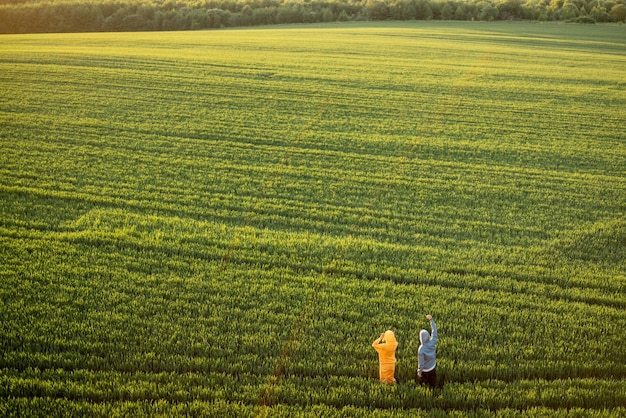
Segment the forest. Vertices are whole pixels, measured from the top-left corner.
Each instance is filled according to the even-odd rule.
[[[85,0],[0,0],[0,33],[110,32],[127,31],[168,31],[283,24],[327,22],[404,20],[488,21],[507,20],[560,21],[574,23],[589,23],[624,22],[626,18],[626,0],[620,0],[372,0],[127,0],[107,0],[103,1]]]

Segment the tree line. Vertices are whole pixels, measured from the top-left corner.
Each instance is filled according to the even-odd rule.
[[[107,0],[99,2],[91,0],[0,0],[0,33],[86,32],[109,31],[146,31],[187,30],[279,24],[349,21],[420,20],[478,20],[483,21],[514,20],[561,21],[583,23],[610,22],[626,22],[626,0],[342,0]]]

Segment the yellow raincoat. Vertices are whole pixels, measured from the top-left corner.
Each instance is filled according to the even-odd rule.
[[[395,372],[395,365],[396,361],[395,352],[398,345],[397,341],[393,332],[389,330],[384,333],[382,338],[380,337],[373,342],[372,347],[378,352],[380,369],[380,381],[384,383],[396,383],[396,380],[394,376]]]

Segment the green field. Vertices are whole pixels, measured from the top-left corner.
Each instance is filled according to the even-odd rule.
[[[625,26],[512,23],[411,22],[278,27],[194,32],[20,35],[0,36],[0,415],[7,416],[392,416],[623,416],[626,412],[626,35]],[[431,312],[439,327],[438,374],[445,374],[446,387],[434,394],[414,383],[420,332]],[[396,387],[377,382],[378,362],[370,343],[387,328],[395,331],[399,341]]]

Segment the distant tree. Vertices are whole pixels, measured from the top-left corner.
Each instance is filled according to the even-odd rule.
[[[503,20],[515,20],[524,18],[524,10],[520,0],[502,0],[496,4],[500,14],[499,17]]]
[[[400,0],[398,1],[394,1],[388,6],[389,10],[389,17],[394,20],[410,20],[415,19],[416,15],[416,9],[413,0]]]
[[[569,20],[577,18],[580,14],[580,12],[577,6],[569,0],[566,0],[561,8],[561,12],[560,13],[561,19]]]
[[[401,2],[402,18],[404,20],[412,20],[416,18],[417,12],[416,6],[414,1],[413,1],[406,0]]]
[[[104,19],[99,9],[93,5],[84,3],[73,6],[71,6],[67,12],[65,24],[66,31],[78,31],[82,32],[99,31],[101,28]]]
[[[189,12],[191,23],[191,29],[194,30],[205,29],[210,28],[208,15],[205,9],[194,9]]]
[[[550,0],[550,2],[548,5],[546,10],[548,15],[548,20],[560,20],[560,13],[563,2],[563,0]]]
[[[454,13],[454,19],[457,20],[461,21],[463,20],[467,20],[467,15],[465,9],[461,3],[459,3],[456,8],[455,12]]]
[[[497,19],[499,14],[499,9],[494,6],[490,4],[486,4],[483,8],[481,8],[479,15],[479,19],[483,21],[493,21]]]
[[[440,14],[442,20],[452,20],[454,16],[454,10],[451,4],[451,3],[448,2],[443,5],[441,9]]]
[[[209,27],[214,28],[222,28],[228,25],[228,16],[229,12],[223,10],[217,9],[211,9],[207,11],[207,18],[209,23]]]
[[[108,31],[120,31],[124,30],[123,18],[129,14],[125,8],[120,8],[113,13],[104,20],[103,25],[103,30]]]
[[[162,4],[162,8],[166,10],[173,10],[177,9],[177,4],[176,0],[165,0]]]
[[[345,10],[341,10],[337,17],[337,20],[343,22],[350,20],[350,19],[346,11]]]
[[[548,19],[548,15],[546,10],[548,3],[544,0],[527,0],[524,6],[526,10],[526,16],[530,19],[536,20],[540,20],[544,21]]]
[[[389,4],[388,5],[389,19],[394,20],[404,20],[402,14],[402,8],[400,3],[396,1],[393,1]]]
[[[245,4],[247,5],[244,5],[240,12],[241,14],[247,18],[251,18],[254,13],[254,12],[249,4]]]
[[[427,0],[418,0],[415,5],[416,11],[415,18],[422,20],[431,20],[434,16],[432,8],[430,2]]]
[[[626,22],[626,5],[624,4],[616,4],[611,8],[611,12],[610,13],[616,21],[621,22]]]
[[[121,28],[124,31],[139,31],[150,30],[150,26],[148,22],[142,15],[135,13],[124,16],[122,19],[122,23]]]
[[[387,5],[383,1],[375,0],[368,0],[366,4],[366,13],[368,17],[372,20],[387,20],[389,17],[389,10]]]
[[[165,13],[163,17],[162,26],[162,30],[170,31],[177,30],[178,30],[177,25],[177,12],[174,10],[170,10]]]
[[[335,21],[335,17],[333,12],[330,8],[326,7],[322,9],[321,16],[321,21],[324,22],[331,22]]]
[[[441,3],[440,1],[435,1],[431,2],[429,1],[428,3],[430,8],[432,12],[432,19],[434,20],[438,20],[442,19],[441,14],[441,10],[445,3]]]
[[[267,8],[255,9],[252,18],[252,25],[272,25],[278,23],[278,12],[280,8],[276,7]]]
[[[306,12],[302,5],[298,3],[288,5],[284,5],[278,9],[276,18],[278,23],[302,23],[306,22],[305,16]]]
[[[178,9],[174,15],[174,23],[176,30],[191,30],[192,21],[190,13],[193,9],[189,7],[183,7]]]
[[[608,22],[612,21],[613,17],[608,13],[605,7],[599,5],[592,8],[589,14],[589,16],[593,18],[596,22]]]
[[[474,20],[478,19],[478,17],[480,9],[477,4],[478,3],[472,2],[468,2],[464,4],[464,9],[466,16],[466,20]]]

